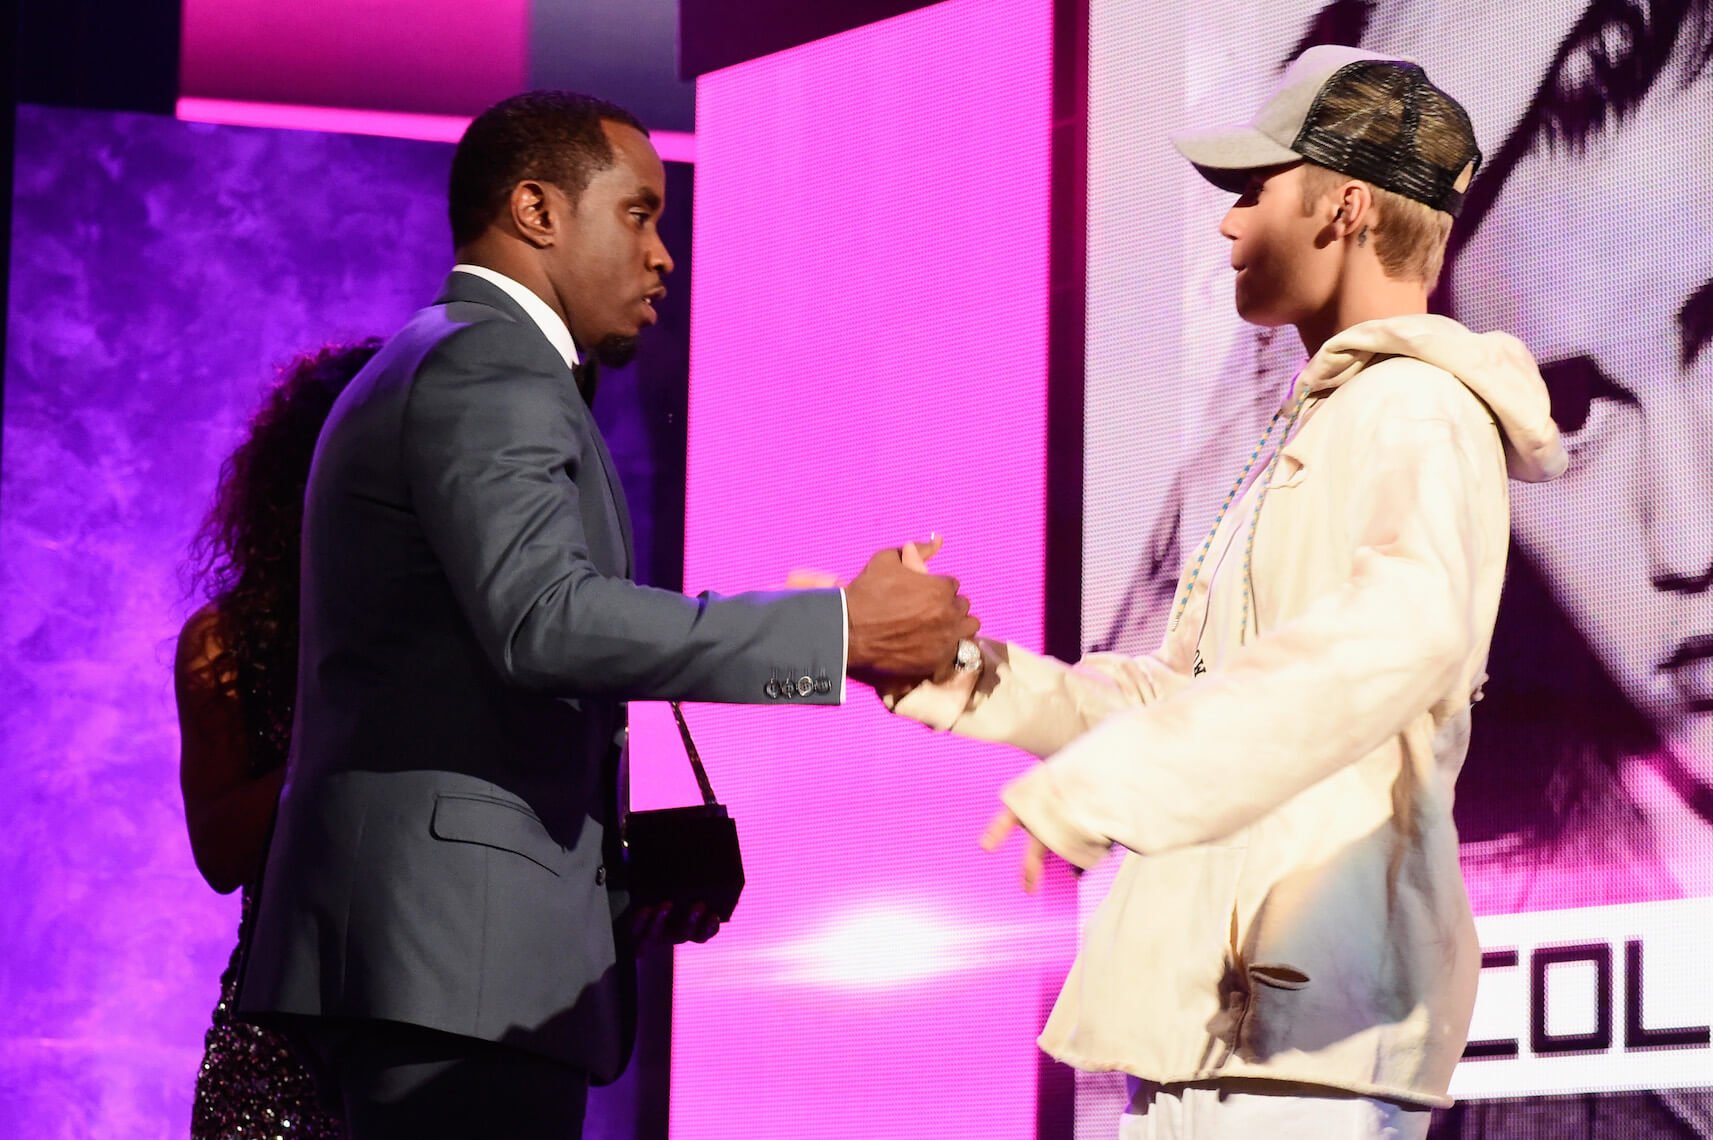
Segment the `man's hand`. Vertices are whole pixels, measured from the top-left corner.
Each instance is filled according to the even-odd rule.
[[[1047,847],[1024,828],[1017,816],[1008,809],[1002,809],[991,821],[981,840],[981,847],[990,853],[999,850],[1013,830],[1022,830],[1027,840],[1022,862],[1022,885],[1025,892],[1033,893],[1038,887],[1044,872],[1044,867]]]
[[[900,679],[943,678],[951,674],[959,640],[973,637],[981,625],[969,612],[969,601],[958,593],[957,580],[924,572],[926,560],[938,552],[943,541],[936,536],[928,544],[911,543],[904,549],[880,550],[844,589],[850,630],[847,673],[878,688]]]
[[[652,942],[676,945],[686,942],[706,943],[717,934],[721,926],[720,918],[699,901],[681,912],[669,902],[635,908],[629,915],[629,932],[634,946]]]

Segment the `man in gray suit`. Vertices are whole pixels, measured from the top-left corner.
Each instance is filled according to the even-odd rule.
[[[240,1009],[284,1023],[306,1046],[356,1137],[579,1136],[588,1082],[615,1078],[630,1053],[634,973],[613,921],[625,903],[615,844],[626,699],[825,704],[842,701],[846,675],[876,682],[946,673],[976,624],[954,582],[905,569],[898,550],[880,552],[846,588],[692,598],[634,585],[625,500],[576,376],[589,355],[611,362],[628,357],[673,264],[655,228],[665,195],[664,170],[638,121],[619,108],[583,96],[541,92],[504,101],[473,121],[453,158],[450,206],[458,262],[436,303],[416,314],[348,387],[323,430],[308,488],[304,523],[299,685],[291,755],[242,982]],[[707,937],[710,927],[692,920],[670,936]]]

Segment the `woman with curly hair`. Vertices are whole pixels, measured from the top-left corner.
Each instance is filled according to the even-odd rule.
[[[303,496],[318,433],[338,395],[380,347],[376,339],[355,345],[326,347],[292,361],[264,400],[243,441],[222,466],[213,503],[193,547],[193,577],[209,601],[187,620],[179,639],[173,675],[181,732],[180,778],[190,842],[197,867],[212,888],[224,894],[242,888],[240,934],[222,981],[196,1085],[192,1130],[194,1140],[232,1140],[289,1135],[315,1139],[344,1136],[340,1124],[318,1106],[310,1075],[278,1035],[234,1017],[235,986],[252,911],[252,892],[261,872],[289,747],[296,682],[299,551]]]

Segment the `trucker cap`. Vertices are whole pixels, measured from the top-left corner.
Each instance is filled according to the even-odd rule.
[[[1242,193],[1252,170],[1308,161],[1454,215],[1458,213],[1467,185],[1482,160],[1469,118],[1460,103],[1430,82],[1421,67],[1412,61],[1347,47],[1326,45],[1308,49],[1287,67],[1277,87],[1248,125],[1178,137],[1172,143],[1210,183],[1230,192]]]

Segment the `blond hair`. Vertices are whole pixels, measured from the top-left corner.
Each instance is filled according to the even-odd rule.
[[[1312,163],[1305,163],[1302,185],[1302,204],[1305,212],[1312,214],[1324,198],[1346,183],[1356,181],[1369,189],[1377,209],[1377,216],[1372,225],[1376,256],[1387,275],[1396,278],[1423,281],[1431,288],[1439,278],[1453,221],[1451,215],[1393,192]]]

